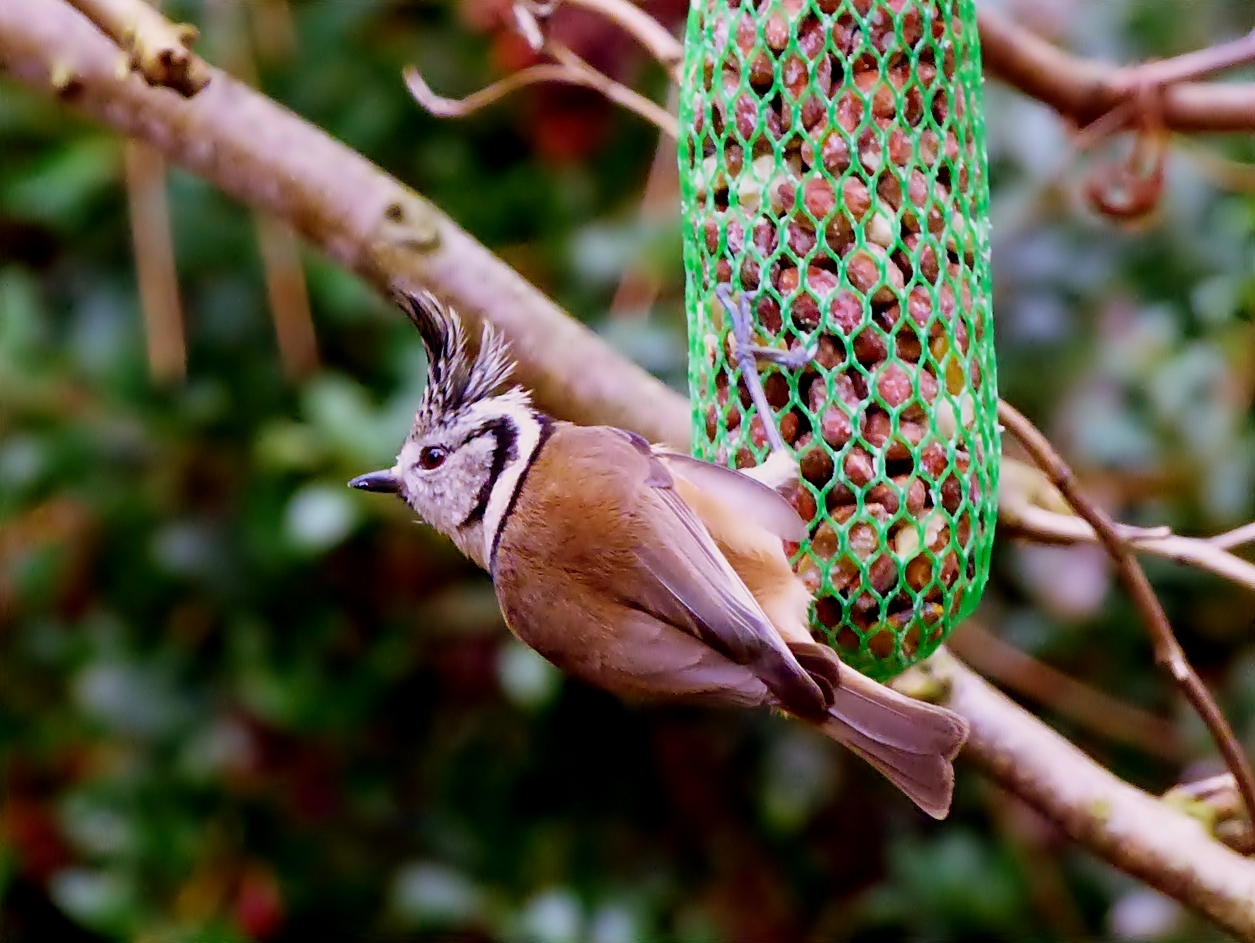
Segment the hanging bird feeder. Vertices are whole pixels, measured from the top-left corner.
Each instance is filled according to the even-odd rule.
[[[727,310],[719,295],[745,297],[752,307],[755,344],[814,355],[805,368],[767,364],[759,368],[772,418],[801,464],[802,478],[791,499],[809,525],[809,537],[793,553],[793,565],[815,594],[812,631],[854,667],[882,681],[929,655],[977,605],[987,579],[994,527],[1000,449],[990,292],[987,161],[980,93],[981,63],[973,0],[695,0],[689,16],[681,84],[680,155],[695,454],[724,465],[753,466],[767,456],[766,430],[740,377]]]

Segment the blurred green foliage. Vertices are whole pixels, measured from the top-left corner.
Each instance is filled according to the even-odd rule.
[[[393,502],[348,491],[345,480],[392,459],[422,386],[422,353],[411,328],[351,277],[311,253],[304,258],[323,367],[296,385],[279,364],[251,216],[200,181],[174,170],[168,183],[190,361],[186,383],[164,390],[149,379],[122,174],[122,143],[11,84],[0,84],[0,934],[7,940],[209,941],[343,939],[623,943],[653,941],[1209,939],[1207,929],[1075,849],[1035,816],[964,771],[951,820],[926,823],[868,769],[802,728],[763,715],[631,708],[563,679],[504,635],[488,581]],[[1239,524],[1254,514],[1255,201],[1215,189],[1188,156],[1174,155],[1161,216],[1141,232],[1123,232],[1082,212],[1050,182],[1067,142],[1055,115],[988,85],[999,341],[1004,394],[1034,415],[1124,518],[1198,532]],[[292,0],[295,46],[288,58],[262,61],[261,87],[419,189],[622,349],[677,386],[684,378],[678,227],[641,221],[636,208],[656,143],[648,127],[578,90],[532,89],[464,122],[433,121],[407,99],[398,70],[412,60],[440,93],[463,94],[521,62],[518,44],[490,27],[501,6],[468,0],[458,7],[369,0]],[[1130,702],[1177,718],[1194,762],[1187,771],[1053,718],[1101,761],[1152,790],[1216,765],[1211,746],[1153,666],[1144,635],[1101,560],[1082,551],[1000,546],[983,618],[1014,644]],[[1187,648],[1255,749],[1255,655],[1249,594],[1166,564],[1152,571]],[[1248,29],[1246,5],[1233,0],[1037,4],[1081,50],[1125,59],[1184,51]],[[572,16],[568,37],[595,62],[658,97],[662,78],[619,33]],[[238,0],[180,6],[205,29],[204,53],[219,62],[250,22]],[[621,273],[635,265],[661,280],[650,320],[605,316]],[[1212,145],[1250,159],[1250,140]],[[651,8],[674,24],[684,13],[674,3]]]

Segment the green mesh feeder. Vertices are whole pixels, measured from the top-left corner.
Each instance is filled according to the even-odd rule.
[[[794,567],[815,593],[812,633],[836,648],[846,662],[877,679],[886,679],[931,654],[978,603],[987,579],[995,520],[1000,447],[990,298],[987,161],[980,95],[981,69],[974,3],[964,0],[695,0],[688,21],[680,103],[680,158],[695,454],[705,459],[742,468],[758,464],[769,454],[764,429],[732,354],[731,324],[716,292],[749,299],[755,344],[780,350],[812,350],[815,358],[801,370],[764,365],[760,373],[775,422],[800,462],[803,479],[792,500],[809,526],[809,537],[793,554]]]

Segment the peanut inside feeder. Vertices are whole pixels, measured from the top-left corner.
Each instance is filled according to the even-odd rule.
[[[987,233],[987,176],[975,11],[971,0],[697,0],[690,13],[681,91],[680,146],[695,451],[703,458],[740,467],[758,464],[767,454],[766,429],[739,374],[716,289],[752,299],[756,344],[783,350],[814,349],[817,355],[805,369],[759,368],[773,419],[800,462],[803,479],[791,499],[809,525],[809,539],[795,550],[794,566],[816,595],[813,630],[854,667],[881,679],[929,655],[978,602],[987,577],[995,516],[999,444]]]

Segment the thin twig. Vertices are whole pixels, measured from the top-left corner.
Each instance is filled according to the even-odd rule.
[[[517,0],[512,7],[516,28],[534,51],[555,60],[556,65],[544,63],[525,68],[461,100],[444,98],[433,93],[415,66],[406,66],[402,75],[415,100],[430,113],[438,117],[464,117],[499,100],[517,89],[541,82],[557,82],[589,88],[652,123],[673,140],[678,139],[678,120],[665,109],[599,71],[565,45],[545,36],[541,23],[556,9],[557,1],[541,4],[528,0]],[[614,0],[607,0],[607,5],[613,5]]]
[[[142,0],[69,0],[126,53],[125,69],[137,71],[151,85],[168,87],[187,97],[193,96],[208,83],[210,74],[205,63],[189,49],[199,33],[191,24],[174,24],[165,19],[155,8]]]
[[[311,374],[319,367],[317,340],[311,313],[305,275],[300,256],[300,248],[295,234],[286,223],[264,214],[254,214],[269,303],[281,359],[286,375],[296,381]]]
[[[1255,591],[1255,565],[1231,554],[1210,539],[1185,537],[1177,535],[1160,536],[1126,531],[1122,525],[1117,525],[1117,532],[1133,550],[1200,568]],[[1061,545],[1100,542],[1093,528],[1082,519],[1031,506],[1000,505],[999,528],[1037,543]]]
[[[253,218],[266,288],[268,304],[285,373],[290,379],[299,380],[313,373],[319,366],[317,340],[296,233],[287,223],[266,214],[254,212]],[[211,21],[224,68],[249,84],[258,85],[259,76],[254,49],[263,32],[255,19],[249,31],[241,18],[244,10],[227,0],[216,0],[210,4]],[[285,9],[285,0],[278,0],[269,11],[281,19]],[[270,56],[283,55],[281,42],[268,48]],[[254,4],[251,8],[256,12],[261,9]]]
[[[1116,85],[1124,84],[1132,95],[1137,94],[1139,89],[1147,87],[1162,87],[1173,84],[1201,79],[1249,63],[1255,59],[1255,29],[1240,38],[1163,60],[1145,62],[1122,70],[1115,75]]]
[[[518,89],[543,82],[556,82],[590,88],[655,125],[672,139],[679,137],[677,119],[648,99],[594,69],[573,53],[568,58],[557,63],[541,63],[520,70],[462,99],[445,98],[434,93],[414,66],[406,66],[403,75],[407,87],[420,106],[438,118],[462,118],[494,103]]]
[[[186,348],[166,189],[166,166],[164,156],[145,142],[127,141],[125,160],[126,183],[141,307],[143,311],[148,356],[153,378],[160,384],[170,384],[182,380],[186,373]]]
[[[1225,550],[1230,550],[1246,544],[1255,541],[1255,521],[1225,533],[1209,538],[1208,543]]]
[[[968,619],[948,642],[949,648],[979,672],[1003,687],[1053,710],[1058,714],[1107,739],[1132,746],[1152,755],[1173,762],[1181,762],[1184,758],[1180,736],[1173,724],[1148,712],[1132,706],[1074,679],[1005,642],[974,619]]]
[[[1109,165],[1100,164],[1093,169],[1085,186],[1085,192],[1092,208],[1112,218],[1134,220],[1147,216],[1156,208],[1162,195],[1169,134],[1161,118],[1163,89],[1174,83],[1202,78],[1255,59],[1255,31],[1242,38],[1166,60],[1145,63],[1122,70],[1116,77],[1116,82],[1127,87],[1127,105],[1134,105],[1138,124],[1135,143],[1126,160]],[[1122,113],[1125,109],[1118,105],[1109,115]]]
[[[424,110],[436,117],[445,118],[463,118],[495,103],[516,90],[535,84],[547,82],[563,82],[581,84],[566,67],[551,63],[543,63],[527,67],[513,73],[500,80],[461,99],[453,99],[437,95],[427,84],[416,67],[409,64],[403,70],[403,78],[412,96]]]
[[[1255,539],[1255,524],[1249,524],[1228,533],[1209,538],[1186,537],[1174,534],[1168,527],[1142,528],[1116,523],[1117,534],[1134,550],[1200,568],[1255,591],[1255,565],[1227,551]],[[1050,509],[1056,505],[1056,496],[1036,495],[1031,493],[1037,484],[1020,480],[1022,464],[1004,456],[999,492],[999,527],[1002,532],[1024,537],[1038,543],[1060,545],[1098,542],[1098,537],[1093,528],[1080,517]],[[1051,507],[1044,506],[1042,500],[1048,501]]]
[[[678,71],[683,58],[683,45],[662,24],[628,0],[561,0],[566,4],[578,6],[599,14],[633,35],[641,44],[663,67],[674,82],[678,79]]]
[[[1092,122],[1129,99],[1131,79],[1137,79],[1136,69],[1110,65],[1074,56],[1032,33],[1002,13],[985,7],[978,14],[983,63],[988,72],[1082,125]],[[1248,131],[1255,127],[1255,83],[1214,83],[1182,81],[1178,74],[1173,82],[1163,87],[1162,114],[1165,127],[1175,131]],[[1198,70],[1198,64],[1187,60],[1186,69]],[[1137,81],[1156,78],[1154,70]],[[1223,68],[1223,56],[1213,60]],[[1182,57],[1167,62],[1180,63]]]
[[[1002,425],[1016,437],[1080,516],[1092,526],[1100,542],[1117,564],[1121,578],[1148,627],[1157,663],[1165,667],[1204,722],[1238,783],[1248,810],[1255,810],[1255,776],[1231,728],[1214,699],[1186,658],[1159,601],[1128,543],[1120,535],[1113,520],[1081,492],[1070,468],[1041,432],[1013,407],[1000,400],[997,414]]]
[[[674,140],[678,139],[679,131],[677,118],[650,100],[603,74],[563,44],[549,40],[544,49],[562,64],[586,76],[589,80],[589,87],[598,91],[610,100],[633,111],[654,124],[662,132]]]
[[[1126,159],[1110,164],[1099,163],[1091,172],[1085,186],[1085,193],[1092,208],[1113,219],[1134,220],[1146,217],[1156,208],[1163,193],[1169,133],[1163,127],[1160,112],[1160,90],[1158,86],[1143,84],[1134,96],[1139,124],[1131,150]]]

